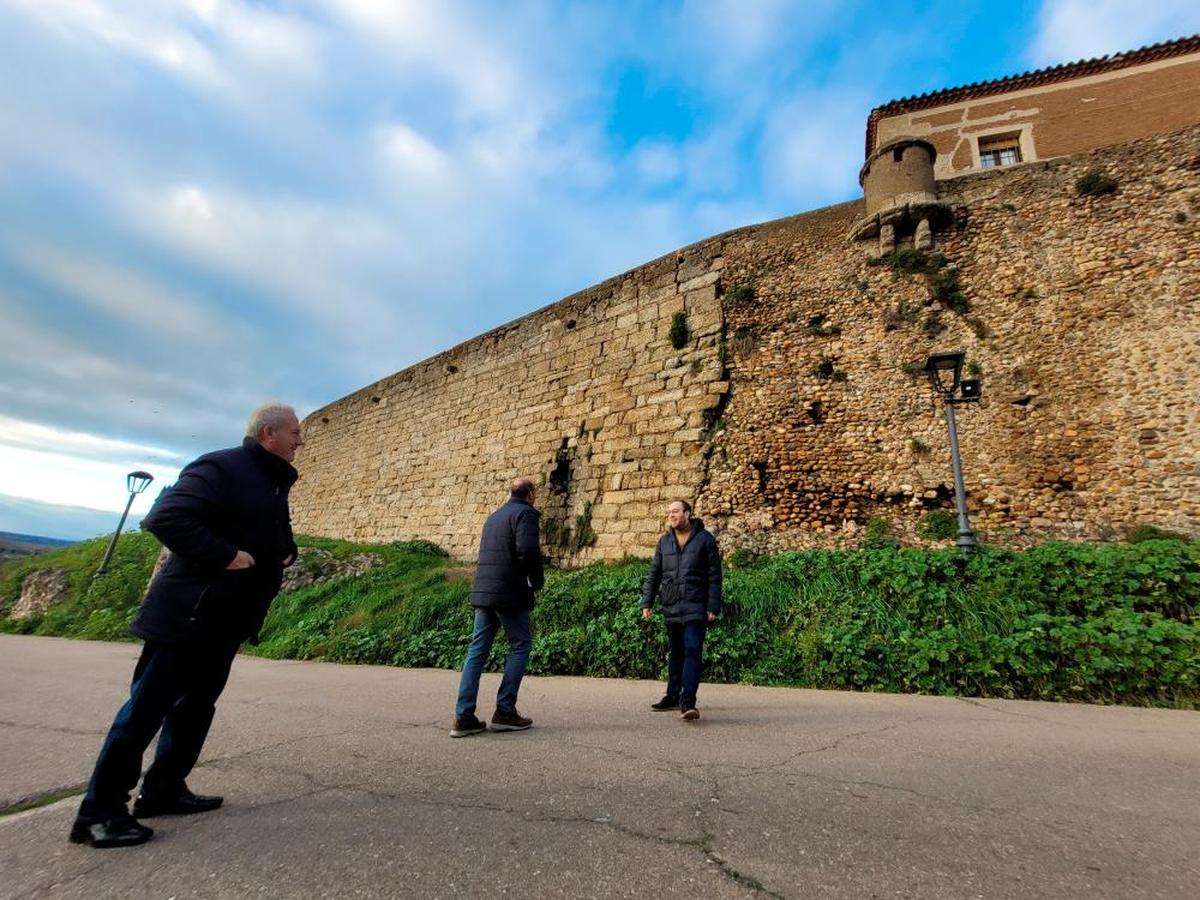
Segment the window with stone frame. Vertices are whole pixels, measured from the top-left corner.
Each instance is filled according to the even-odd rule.
[[[1008,134],[987,136],[979,138],[978,144],[980,163],[983,168],[990,168],[1014,165],[1022,162],[1022,158],[1020,146],[1020,132]]]

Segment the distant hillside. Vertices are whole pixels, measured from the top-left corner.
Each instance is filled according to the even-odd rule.
[[[4,532],[0,532],[0,562],[18,559],[33,554],[57,549],[67,546],[75,542],[33,535]]]

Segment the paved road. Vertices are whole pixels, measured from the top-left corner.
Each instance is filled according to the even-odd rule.
[[[701,689],[702,721],[693,725],[648,709],[660,686],[645,682],[559,678],[528,678],[520,707],[537,721],[530,732],[448,739],[454,672],[270,661],[240,657],[192,788],[227,795],[223,809],[200,817],[155,819],[156,839],[143,847],[98,852],[65,841],[77,797],[0,818],[0,895],[7,897],[491,897],[981,897],[1200,898],[1200,714],[1176,711],[717,686]],[[0,807],[84,782],[106,726],[124,696],[137,646],[0,635]],[[492,696],[498,676],[485,676],[483,698]]]

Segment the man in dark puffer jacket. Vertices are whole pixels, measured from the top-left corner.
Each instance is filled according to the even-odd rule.
[[[184,782],[198,758],[239,645],[256,637],[281,582],[283,569],[298,556],[289,520],[288,493],[298,476],[291,463],[302,440],[300,424],[292,408],[268,403],[252,413],[242,446],[206,454],[184,468],[175,484],[161,494],[143,523],[172,553],[149,589],[130,630],[145,642],[133,676],[129,700],[118,713],[105,740],[70,835],[71,841],[99,847],[129,846],[147,841],[154,832],[133,818],[206,812],[219,806],[223,798],[196,796]],[[143,753],[161,727],[154,763],[146,773],[131,817],[126,805],[140,774]]]
[[[695,720],[700,717],[696,707],[696,696],[703,668],[703,644],[707,626],[714,622],[722,607],[722,572],[720,555],[716,540],[698,518],[692,518],[692,508],[686,500],[676,500],[669,505],[667,517],[670,529],[659,541],[650,570],[645,580],[641,604],[643,619],[650,619],[655,596],[661,591],[669,641],[668,681],[665,696],[650,706],[656,710],[680,709],[683,720]]]
[[[475,610],[474,634],[463,666],[451,737],[462,737],[486,731],[487,727],[475,714],[480,677],[498,629],[503,625],[510,646],[491,724],[493,731],[514,731],[530,728],[532,720],[521,715],[516,708],[517,696],[532,644],[531,615],[535,593],[544,586],[544,573],[539,541],[539,513],[535,508],[536,494],[533,482],[527,478],[517,478],[512,482],[509,501],[489,516],[484,525],[470,601]]]

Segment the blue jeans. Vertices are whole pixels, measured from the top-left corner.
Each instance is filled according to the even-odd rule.
[[[215,712],[215,703],[225,686],[238,646],[235,642],[170,644],[147,640],[134,671],[129,698],[117,714],[101,750],[79,811],[83,816],[106,817],[124,812],[131,792],[139,780],[144,752],[161,727],[154,761],[143,779],[143,793],[170,797],[183,788],[185,778],[197,762]]]
[[[694,708],[703,668],[703,646],[707,624],[703,621],[691,621],[686,623],[668,622],[667,627],[669,645],[667,697],[678,698],[681,709]]]
[[[496,633],[502,624],[511,647],[506,659],[504,671],[497,697],[496,711],[511,712],[515,710],[520,685],[532,646],[531,615],[530,610],[508,610],[476,608],[473,637],[467,652],[461,677],[455,715],[461,717],[475,714],[480,677],[489,656]]]

